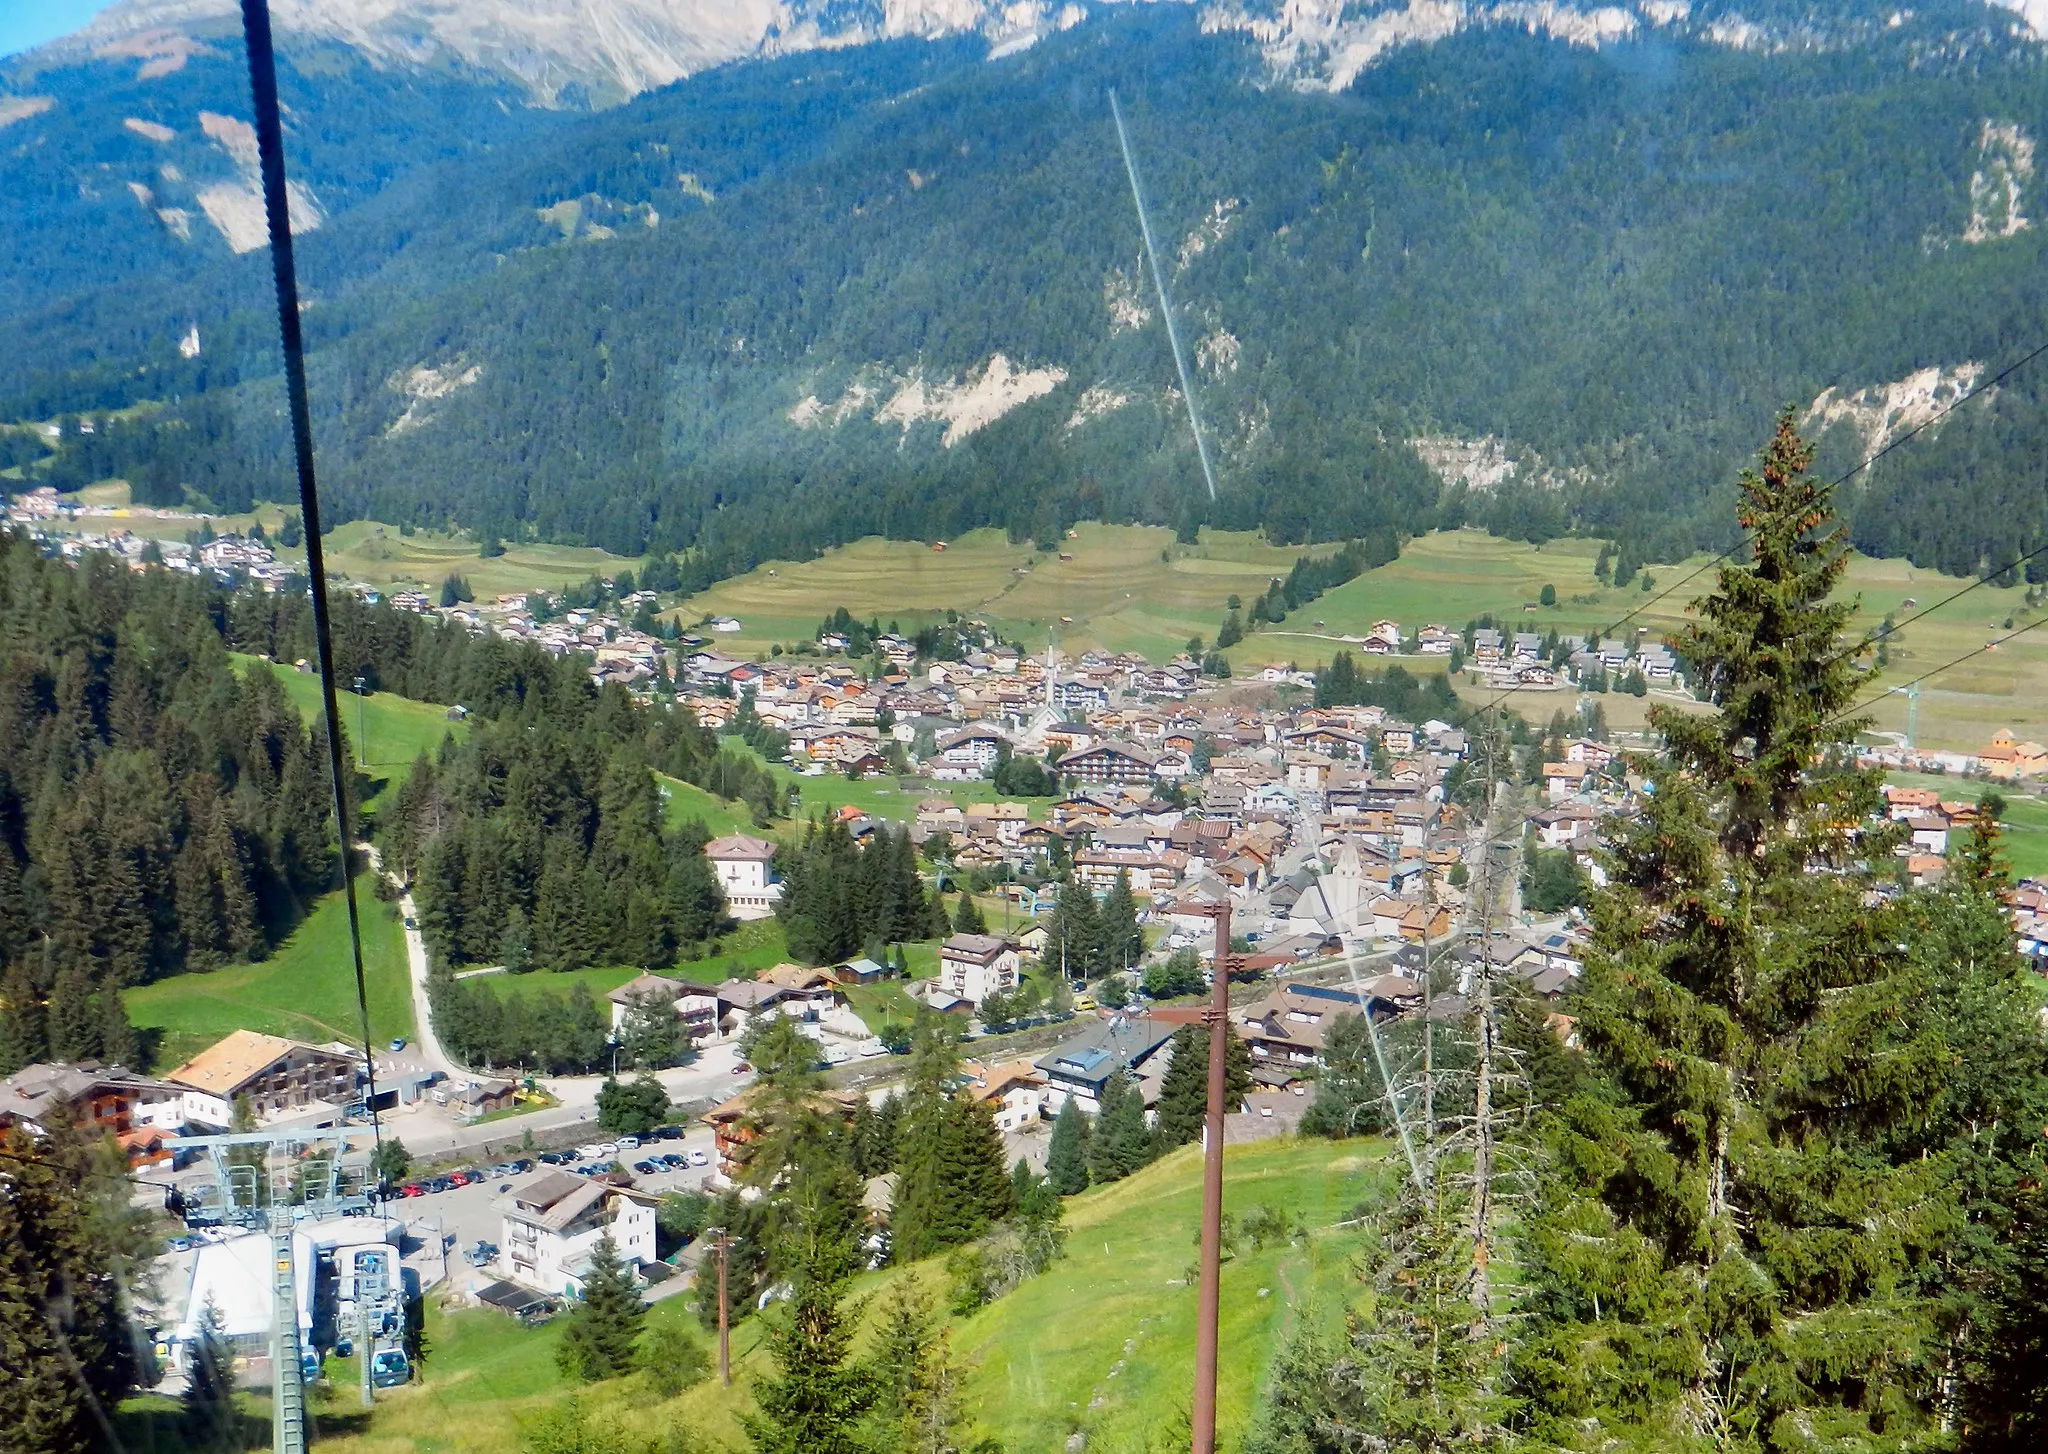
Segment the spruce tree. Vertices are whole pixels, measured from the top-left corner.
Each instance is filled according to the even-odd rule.
[[[1209,1053],[1209,1032],[1204,1026],[1188,1025],[1176,1032],[1172,1044],[1172,1055],[1162,1082],[1155,1118],[1155,1130],[1162,1149],[1183,1145],[1201,1138],[1206,1118]],[[1225,1074],[1225,1113],[1239,1109],[1252,1088],[1248,1050],[1242,1037],[1230,1032],[1226,1037]]]
[[[1076,1195],[1089,1185],[1090,1134],[1089,1119],[1076,1099],[1069,1095],[1055,1119],[1048,1147],[1047,1175],[1056,1191],[1063,1196]]]
[[[26,1066],[48,1060],[49,1052],[43,1001],[26,967],[17,964],[0,977],[0,1076],[11,1075]]]
[[[104,1174],[82,1135],[59,1121],[40,1139],[14,1127],[0,1134],[0,1338],[7,1344],[4,1376],[0,1376],[0,1424],[10,1448],[80,1452],[101,1446],[106,1410],[117,1405],[134,1383],[136,1368],[122,1289],[136,1261],[113,1236],[130,1190],[123,1179]]]
[[[852,1358],[854,1323],[841,1305],[845,1265],[830,1248],[835,1234],[812,1223],[807,1210],[795,1219],[785,1235],[785,1258],[794,1285],[791,1298],[771,1315],[765,1342],[777,1374],[755,1383],[757,1413],[741,1414],[741,1423],[756,1454],[871,1454],[863,1425],[879,1394],[873,1370]]]
[[[86,969],[81,963],[72,963],[59,971],[51,991],[47,1020],[48,1047],[52,1060],[72,1063],[97,1057],[100,1053],[103,1023]]]
[[[1935,1437],[1948,1412],[1954,1333],[1938,1292],[1945,1257],[1971,1225],[1954,1150],[1920,1141],[1930,1103],[1942,1100],[1958,1055],[1928,1011],[1928,985],[1953,971],[1914,963],[1924,899],[1877,891],[1899,831],[1880,814],[1879,774],[1851,765],[1858,672],[1842,636],[1856,603],[1835,597],[1848,552],[1788,410],[1761,461],[1739,484],[1749,559],[1728,564],[1675,647],[1712,694],[1715,711],[1697,716],[1653,705],[1650,720],[1668,743],[1639,816],[1619,828],[1593,909],[1593,941],[1576,1007],[1580,1040],[1601,1084],[1573,1096],[1551,1123],[1552,1168],[1522,1247],[1538,1313],[1515,1360],[1536,1435],[1548,1441],[1653,1440],[1668,1448],[1773,1448],[1811,1439],[1832,1447],[1905,1448]]]
[[[1370,1044],[1371,1028],[1360,1013],[1345,1013],[1334,1018],[1326,1032],[1320,1062],[1315,1072],[1315,1092],[1300,1127],[1302,1134],[1339,1138],[1376,1132],[1386,1124],[1385,1086]]]
[[[985,935],[989,932],[987,922],[971,891],[963,893],[953,919],[953,929],[959,934]]]
[[[186,1358],[186,1388],[180,1400],[178,1427],[181,1447],[212,1453],[242,1450],[240,1419],[234,1400],[232,1355],[218,1310],[209,1297],[197,1321],[197,1333],[188,1346]]]
[[[1098,1184],[1119,1180],[1146,1165],[1154,1156],[1157,1144],[1146,1124],[1141,1090],[1126,1074],[1119,1072],[1106,1081],[1101,1100],[1102,1108],[1091,1131],[1088,1167],[1091,1182]]]
[[[1121,970],[1137,962],[1143,956],[1144,946],[1137,915],[1138,911],[1127,872],[1121,869],[1101,905],[1099,936],[1100,945],[1099,960],[1103,972]]]
[[[581,1298],[572,1313],[557,1349],[557,1362],[564,1374],[590,1382],[631,1372],[636,1364],[636,1345],[646,1310],[639,1291],[607,1231],[591,1251],[589,1271],[583,1277]]]

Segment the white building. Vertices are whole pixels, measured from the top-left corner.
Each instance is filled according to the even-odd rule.
[[[946,994],[977,1006],[992,993],[1013,991],[1018,983],[1020,952],[1016,945],[1001,936],[955,934],[944,943],[940,952],[939,988]]]
[[[656,1260],[655,1207],[658,1199],[644,1192],[551,1169],[526,1180],[493,1204],[502,1216],[499,1268],[510,1280],[548,1295],[579,1296],[592,1252],[608,1230],[622,1260],[631,1266]]]
[[[734,918],[741,920],[757,920],[772,916],[781,896],[781,886],[776,880],[773,867],[776,844],[746,835],[736,834],[712,840],[705,846],[705,853],[717,875]]]

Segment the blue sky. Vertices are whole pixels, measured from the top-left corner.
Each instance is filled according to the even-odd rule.
[[[0,56],[12,55],[80,28],[99,10],[104,8],[111,0],[0,0]]]

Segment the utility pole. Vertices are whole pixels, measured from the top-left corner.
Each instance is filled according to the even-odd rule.
[[[718,1257],[717,1280],[717,1299],[718,1367],[722,1386],[731,1387],[729,1347],[729,1314],[727,1273],[729,1240],[727,1229],[723,1227],[706,1228],[706,1235],[716,1237],[715,1248]]]
[[[1209,1052],[1200,1251],[1196,1361],[1191,1420],[1193,1454],[1214,1454],[1220,1309],[1220,1252],[1222,1205],[1222,1156],[1225,1107],[1230,949],[1230,906],[1227,899],[1214,907],[1215,927],[1211,1004],[1205,1016],[1209,1030]]]

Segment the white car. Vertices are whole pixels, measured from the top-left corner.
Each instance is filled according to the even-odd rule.
[[[591,1143],[577,1148],[579,1157],[586,1161],[596,1160],[605,1155],[609,1154],[607,1148],[599,1143]]]
[[[702,1148],[689,1151],[687,1157],[688,1164],[693,1167],[703,1167],[709,1164],[708,1154]]]
[[[638,1149],[641,1144],[640,1138],[630,1135],[624,1135],[619,1138],[616,1144],[619,1150],[627,1150]]]
[[[597,1146],[597,1154],[600,1159],[609,1159],[615,1157],[621,1148],[617,1142],[604,1142]]]

